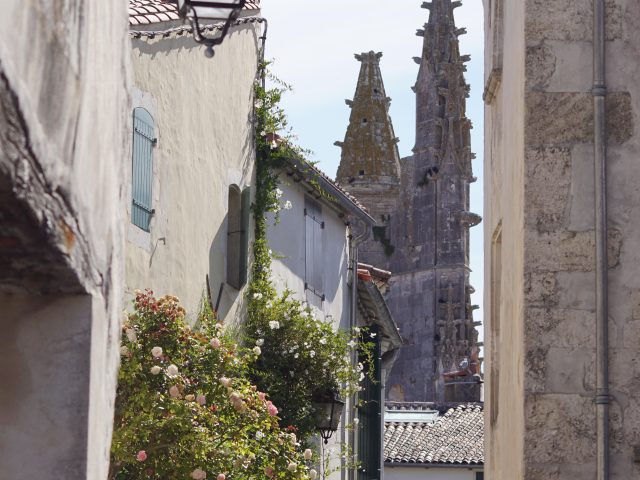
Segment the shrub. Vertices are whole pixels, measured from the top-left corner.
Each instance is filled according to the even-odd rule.
[[[268,478],[298,480],[313,478],[315,472],[308,471],[295,434],[279,428],[277,407],[247,379],[247,363],[255,361],[257,354],[250,350],[243,350],[226,338],[211,312],[201,313],[197,330],[190,328],[183,318],[185,313],[175,297],[166,296],[156,300],[150,291],[137,293],[134,304],[135,311],[124,325],[112,451],[111,479],[156,479],[201,478],[236,480]]]

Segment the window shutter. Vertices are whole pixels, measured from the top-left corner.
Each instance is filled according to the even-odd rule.
[[[239,275],[240,285],[242,286],[247,282],[248,268],[249,233],[250,225],[251,197],[250,188],[245,188],[242,193],[241,204],[241,236],[240,240],[241,244],[239,263]]]
[[[322,221],[321,206],[316,202],[309,198],[305,198],[305,287],[324,299],[323,290],[323,238],[322,231],[324,228],[324,222]]]
[[[230,185],[228,193],[227,232],[227,283],[236,289],[240,289],[242,285],[241,281],[242,277],[240,269],[241,263],[242,237],[242,194],[239,188],[235,185]]]
[[[305,287],[310,289],[314,288],[313,282],[315,277],[315,265],[314,242],[315,238],[314,231],[314,226],[315,222],[311,216],[305,214]]]
[[[154,122],[149,112],[142,108],[135,108],[134,112],[133,125],[134,123],[132,173],[132,223],[145,231],[149,231],[151,218],[154,212],[152,205],[153,163],[153,148],[156,142]]]

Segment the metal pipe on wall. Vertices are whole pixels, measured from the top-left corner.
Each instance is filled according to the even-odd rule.
[[[605,108],[606,90],[605,67],[605,0],[593,0],[593,87],[592,91],[594,104],[594,164],[596,259],[596,333],[596,415],[597,451],[596,456],[597,480],[609,480],[609,414],[610,396],[609,392],[608,335],[608,267],[607,244],[607,206],[606,202],[607,192],[606,157],[606,112]]]

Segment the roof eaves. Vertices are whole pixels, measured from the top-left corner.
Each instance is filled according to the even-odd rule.
[[[300,158],[292,158],[287,160],[287,164],[299,174],[305,181],[311,185],[316,181],[320,188],[330,196],[335,198],[340,206],[347,212],[356,216],[366,223],[371,226],[376,224],[376,221],[365,211],[363,206],[359,204],[355,198],[350,195],[329,178],[326,174],[305,160]]]
[[[394,349],[400,348],[403,342],[398,330],[398,327],[378,287],[370,279],[369,281],[358,279],[358,295],[367,295],[375,307],[376,313],[375,318],[382,329],[386,337],[388,337]]]

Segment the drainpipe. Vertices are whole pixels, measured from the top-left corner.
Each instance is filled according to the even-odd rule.
[[[596,409],[597,449],[596,459],[597,463],[597,480],[609,480],[609,408],[610,402],[609,385],[608,344],[608,266],[607,243],[607,215],[606,196],[607,188],[606,165],[606,142],[605,109],[606,88],[605,73],[605,0],[593,0],[594,21],[593,30],[593,88],[592,92],[594,101],[594,170],[595,204],[596,266],[596,333],[597,337],[596,356],[596,394],[595,399]]]
[[[350,329],[356,326],[357,310],[357,291],[358,277],[357,273],[358,267],[358,247],[362,240],[366,238],[369,232],[369,228],[364,222],[360,222],[354,218],[350,225],[351,232],[349,236],[350,244],[350,276],[351,292],[349,322]],[[345,413],[348,411],[348,418],[344,419],[345,423],[353,423],[355,401],[351,397],[349,408]],[[355,445],[355,436],[352,430],[348,434],[348,442],[352,449]],[[346,465],[343,458],[341,468],[341,476],[342,480],[347,479]],[[355,224],[360,224],[363,228],[361,233],[355,234]],[[346,433],[344,429],[342,431],[342,442],[344,445],[346,438]],[[354,478],[353,471],[349,469],[348,476],[349,480]],[[357,361],[356,352],[352,352],[352,363]]]

